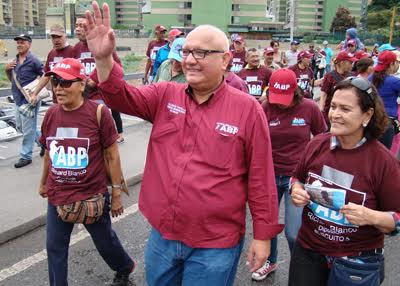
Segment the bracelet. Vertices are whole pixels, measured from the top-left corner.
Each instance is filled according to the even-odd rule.
[[[113,189],[121,189],[122,191],[122,185],[114,185],[113,183],[112,188]]]

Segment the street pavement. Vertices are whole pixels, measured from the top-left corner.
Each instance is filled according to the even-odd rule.
[[[48,280],[46,255],[44,251],[45,245],[45,228],[41,227],[25,235],[0,246],[0,286],[40,286],[49,285]],[[113,277],[113,273],[99,255],[86,231],[79,224],[74,230],[71,241],[69,256],[69,286],[79,286],[108,285]],[[150,228],[145,219],[137,209],[138,196],[140,184],[130,188],[130,197],[124,196],[125,213],[127,216],[114,222],[113,226],[126,250],[137,263],[137,267],[131,278],[131,286],[145,286],[144,260],[143,255]],[[264,281],[260,282],[252,281],[248,268],[245,264],[246,251],[252,234],[250,214],[246,220],[248,228],[245,245],[239,265],[235,286],[258,286],[287,285],[289,261],[289,257],[286,241],[282,233],[279,237],[279,269]],[[400,274],[398,260],[400,256],[400,250],[399,245],[400,237],[386,238],[385,256],[386,260],[386,279],[382,286],[399,286]],[[284,213],[283,208],[280,212],[281,220]]]

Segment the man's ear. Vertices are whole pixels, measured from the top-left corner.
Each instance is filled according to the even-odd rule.
[[[229,64],[232,59],[233,56],[231,52],[227,51],[229,52],[225,52],[223,56],[223,66],[222,66],[224,70],[226,70]]]

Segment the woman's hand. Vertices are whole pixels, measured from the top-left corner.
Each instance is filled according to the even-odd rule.
[[[301,184],[295,183],[294,183],[292,187],[291,197],[292,199],[293,204],[298,207],[302,207],[308,205],[310,202],[310,197],[306,190],[305,190]]]
[[[123,213],[124,211],[123,205],[122,205],[120,193],[118,194],[112,193],[111,200],[111,211],[112,217],[117,217]]]
[[[358,226],[373,225],[374,225],[375,218],[374,220],[375,215],[373,210],[361,205],[355,204],[350,202],[350,203],[342,207],[340,210],[341,213],[344,214],[345,218],[351,223]]]
[[[38,192],[41,197],[46,198],[48,197],[47,192],[45,185],[41,184],[39,187],[39,188]]]

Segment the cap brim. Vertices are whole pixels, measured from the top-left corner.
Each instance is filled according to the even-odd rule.
[[[269,91],[268,100],[271,104],[280,104],[286,106],[288,106],[292,103],[294,95],[294,92],[293,92],[289,94],[284,94],[276,93]]]
[[[21,37],[16,37],[15,36],[14,41],[21,40],[27,41],[31,42],[32,40],[27,38]]]
[[[374,71],[376,71],[380,72],[384,70],[385,70],[386,66],[381,64],[377,64],[374,69]]]
[[[170,53],[168,56],[168,59],[173,59],[179,62],[182,62],[183,61],[182,56],[181,58],[178,54],[174,53]]]
[[[49,76],[54,75],[58,76],[66,80],[72,80],[77,78],[84,79],[84,76],[82,75],[77,77],[72,75],[71,74],[60,71],[50,71],[45,73],[45,76]]]
[[[61,32],[50,32],[49,35],[51,36],[55,35],[56,36],[62,36],[65,34]]]

